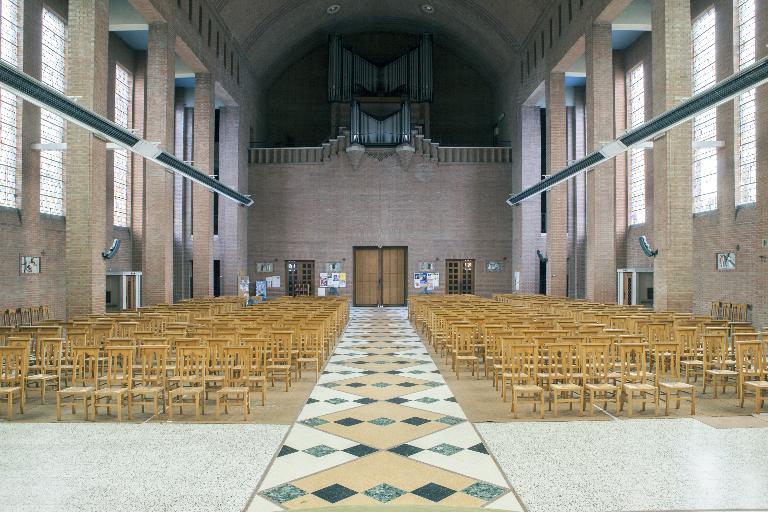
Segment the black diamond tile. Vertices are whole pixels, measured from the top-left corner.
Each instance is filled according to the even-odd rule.
[[[412,491],[413,494],[437,503],[457,492],[453,490],[435,483],[430,483]]]
[[[343,451],[358,457],[362,457],[378,451],[378,450],[369,446],[361,444],[353,446],[343,450]]]
[[[366,384],[361,383],[357,382],[354,382],[346,385],[349,387],[356,388],[360,387],[364,387]]]
[[[298,451],[298,450],[295,449],[287,445],[283,445],[280,450],[277,456],[280,457],[287,455],[289,455]]]
[[[367,398],[362,398],[355,400],[354,401],[354,402],[365,405],[377,402],[377,400],[369,398],[365,397]]]
[[[482,454],[488,454],[488,452],[484,444],[480,443],[478,444],[470,447],[467,449],[475,451]]]
[[[336,503],[358,493],[357,492],[341,485],[337,484],[332,485],[311,493],[330,503]]]
[[[361,420],[350,417],[349,417],[338,420],[334,422],[336,423],[345,426],[353,426],[358,424],[363,423]]]
[[[386,372],[383,372],[389,374],[394,375],[398,375],[402,372],[399,370],[390,370]]]
[[[456,403],[457,401],[455,397],[448,397],[450,398],[445,398],[444,401],[447,401]]]
[[[396,385],[403,387],[412,387],[417,386],[417,384],[410,382],[403,382]]]
[[[361,373],[365,375],[370,375],[377,374],[378,372],[371,370],[366,370]]]
[[[313,398],[309,398],[306,403],[309,404],[313,404],[319,402],[318,400]]]
[[[399,404],[397,405],[404,403],[411,401],[410,400],[402,398],[403,397],[394,397],[396,398],[389,399],[386,401],[395,404]]]
[[[412,417],[401,421],[405,423],[416,426],[419,426],[424,424],[430,422],[430,420],[420,417]]]
[[[401,444],[401,445],[391,448],[388,451],[407,457],[420,452],[424,450],[423,449],[407,444]]]

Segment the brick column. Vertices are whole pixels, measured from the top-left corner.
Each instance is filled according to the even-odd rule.
[[[759,278],[756,284],[757,293],[754,299],[752,317],[753,325],[765,329],[768,324],[768,249],[762,246],[762,239],[768,238],[768,121],[768,87],[764,85],[756,89],[756,101],[757,119],[762,121],[757,123],[757,206],[759,210],[759,219],[757,225],[758,246],[756,264]],[[756,56],[758,60],[768,55],[768,2],[756,2]]]
[[[616,302],[615,209],[615,162],[611,160],[588,172],[586,179],[587,201],[586,299],[608,302]],[[585,47],[587,74],[586,98],[587,110],[587,142],[588,152],[594,151],[614,138],[614,97],[612,45],[610,24],[595,23],[586,30]]]
[[[132,157],[131,179],[132,185],[130,197],[131,201],[131,233],[133,241],[132,246],[132,269],[137,271],[143,268],[145,193],[144,181],[145,175],[145,160],[137,156]],[[133,118],[136,135],[145,138],[146,105],[146,77],[147,56],[146,52],[136,52],[135,68],[133,84],[134,88]]]
[[[567,264],[568,242],[567,236],[568,208],[567,199],[568,183],[564,182],[547,192],[547,255],[548,259],[547,270],[547,295],[562,297],[567,296]],[[554,71],[546,82],[547,130],[547,174],[551,175],[563,169],[567,163],[566,107],[565,102],[565,73]]]
[[[173,175],[161,166],[151,162],[146,162],[145,181],[145,211],[143,265],[143,303],[149,305],[172,302],[173,294]],[[159,22],[149,24],[146,91],[147,96],[146,137],[149,141],[158,142],[163,149],[172,151],[174,146],[174,115],[175,31],[166,23]]]
[[[71,316],[105,312],[105,264],[100,252],[105,248],[106,188],[106,144],[82,128],[70,122],[67,126],[67,143],[65,188],[66,214],[66,248],[67,314]],[[68,95],[78,96],[81,105],[105,116],[107,112],[108,0],[72,0],[69,4],[68,35]]]
[[[693,294],[692,276],[692,129],[690,121],[654,140],[653,155],[653,238],[649,241],[660,251],[654,262],[654,305],[657,310],[691,311]],[[690,2],[686,0],[654,0],[652,15],[653,113],[658,115],[679,104],[681,100],[691,96],[691,35]]]
[[[585,222],[586,218],[585,205],[585,174],[580,174],[570,180],[571,206],[570,215],[570,269],[571,295],[575,298],[585,298]],[[585,154],[585,90],[582,86],[574,90],[573,123],[573,137],[571,143],[573,147],[571,159],[576,160],[583,158]]]
[[[247,220],[248,210],[227,199],[219,198],[219,251],[218,256],[221,261],[222,271],[221,289],[222,295],[236,295],[238,291],[237,278],[239,274],[247,274]],[[247,193],[247,169],[248,123],[242,119],[243,108],[235,106],[227,106],[220,109],[219,134],[219,175],[222,183],[236,190]]]
[[[193,246],[193,259],[194,263],[193,274],[193,296],[199,298],[213,295],[213,192],[193,182],[194,225]],[[214,127],[215,117],[214,86],[212,75],[205,73],[197,73],[196,78],[195,93],[194,138],[193,158],[195,167],[210,175],[214,175]]]

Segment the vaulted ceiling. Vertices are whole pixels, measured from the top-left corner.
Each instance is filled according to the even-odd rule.
[[[416,33],[427,32],[434,34],[436,44],[443,46],[474,63],[491,78],[498,78],[517,57],[517,50],[531,28],[552,0],[211,0],[212,6],[219,11],[250,60],[259,78],[268,83],[294,60],[325,41],[329,33],[334,32],[345,34],[383,31]],[[328,14],[328,7],[336,4],[341,8],[334,14]],[[431,14],[424,10],[425,3],[433,8]]]

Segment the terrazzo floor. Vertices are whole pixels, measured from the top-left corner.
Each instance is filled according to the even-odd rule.
[[[135,424],[54,423],[46,424],[0,423],[0,510],[11,512],[52,512],[159,511],[172,512],[205,511],[238,512],[243,510],[253,491],[254,483],[260,478],[289,427],[284,425],[263,425],[251,424],[229,425],[158,423]]]
[[[406,309],[352,309],[349,324],[310,397],[261,482],[248,510],[262,512],[312,508],[333,505],[433,505],[460,506],[501,510],[523,510],[504,475],[458,404],[419,337],[408,321]]]

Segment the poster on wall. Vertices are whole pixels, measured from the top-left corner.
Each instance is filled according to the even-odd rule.
[[[267,296],[267,281],[256,281],[255,290],[255,295],[261,298],[262,301],[266,300]]]
[[[266,278],[267,286],[269,288],[280,288],[281,286],[281,279],[279,275],[275,276],[270,276]]]
[[[243,296],[247,297],[249,295],[250,283],[249,276],[242,276],[242,275],[238,277],[238,286],[239,296],[243,297]]]
[[[341,272],[342,268],[342,263],[340,262],[327,262],[325,266],[326,268],[326,272],[328,273]]]
[[[25,274],[40,274],[40,262],[41,258],[38,256],[20,256],[20,273]]]
[[[439,273],[425,272],[419,272],[413,274],[413,283],[415,289],[425,289],[429,291],[439,288]]]
[[[716,262],[717,266],[717,270],[735,270],[736,264],[736,254],[732,252],[725,252],[723,253],[717,253]]]
[[[332,273],[327,276],[327,287],[334,288],[346,288],[346,273]],[[323,282],[322,273],[321,275],[321,287]]]
[[[328,281],[329,283],[329,274],[327,273],[320,273],[320,285],[318,285],[322,288],[328,287],[329,286]]]
[[[257,263],[257,272],[260,273],[269,273],[274,272],[274,263],[272,262],[261,262]]]

